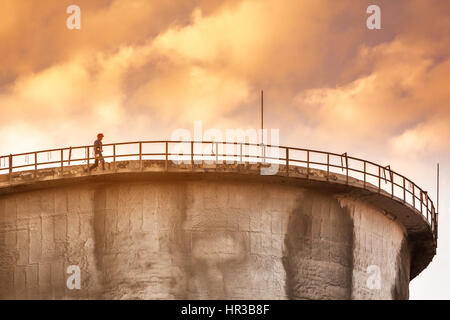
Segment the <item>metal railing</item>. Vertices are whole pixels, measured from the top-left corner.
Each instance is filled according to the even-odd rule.
[[[299,148],[236,142],[192,141],[138,141],[108,144],[103,145],[103,155],[105,162],[109,162],[115,170],[118,160],[139,160],[139,166],[142,170],[144,160],[161,160],[165,162],[165,169],[168,170],[170,161],[194,164],[204,161],[234,163],[264,163],[268,165],[284,165],[284,170],[277,173],[287,175],[297,167],[305,168],[307,179],[314,169],[322,170],[325,180],[333,179],[333,174],[338,174],[345,177],[347,185],[350,177],[360,181],[363,188],[383,194],[409,205],[426,220],[431,229],[436,243],[438,235],[438,214],[428,194],[409,179],[391,170],[390,166],[381,166],[370,161],[348,156],[347,153],[341,154]],[[93,145],[44,150],[0,156],[0,174],[8,173],[10,180],[14,172],[27,171],[33,171],[36,178],[38,169],[59,167],[63,174],[65,167],[73,165],[88,165],[95,159],[92,153]]]

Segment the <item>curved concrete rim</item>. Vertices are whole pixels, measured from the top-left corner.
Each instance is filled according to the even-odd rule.
[[[405,229],[407,237],[412,249],[411,258],[410,281],[429,265],[436,253],[437,246],[430,226],[424,217],[410,205],[397,197],[391,195],[375,186],[364,182],[357,179],[334,173],[327,175],[326,171],[315,169],[308,169],[301,167],[290,167],[289,175],[286,174],[286,169],[284,165],[280,165],[278,172],[273,175],[261,175],[261,169],[264,165],[257,163],[246,163],[220,164],[210,163],[171,165],[167,168],[165,161],[157,160],[143,160],[141,166],[140,161],[133,160],[117,162],[115,170],[107,163],[107,169],[90,172],[85,171],[86,166],[75,166],[65,167],[62,173],[60,168],[53,168],[16,172],[9,174],[0,175],[0,195],[68,185],[75,183],[96,183],[100,184],[126,180],[200,180],[204,179],[223,180],[244,180],[248,182],[263,182],[288,184],[323,190],[331,191],[338,196],[356,198],[381,209],[388,218],[398,221]]]

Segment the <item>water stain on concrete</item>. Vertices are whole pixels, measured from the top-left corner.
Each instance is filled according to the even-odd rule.
[[[410,265],[409,263],[405,263],[405,259],[409,259],[409,253],[408,242],[404,238],[401,243],[401,247],[397,254],[396,259],[396,268],[397,272],[395,274],[395,281],[391,288],[391,294],[393,300],[405,300],[409,299],[409,286],[410,270],[408,270]]]
[[[349,211],[345,208],[341,208],[337,200],[328,195],[306,192],[299,196],[296,207],[289,216],[287,232],[285,239],[285,249],[283,255],[283,263],[286,273],[285,291],[289,299],[350,299],[352,290],[353,250],[354,235],[353,224]],[[324,226],[331,223],[327,219],[332,221],[330,229]]]

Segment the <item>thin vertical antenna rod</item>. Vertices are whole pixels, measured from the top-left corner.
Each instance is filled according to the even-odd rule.
[[[439,167],[439,163],[437,163],[437,213],[439,213],[439,176],[440,172],[439,174],[440,169]]]
[[[263,94],[263,90],[261,90],[261,144],[263,144],[263,131],[264,127],[263,123],[264,124],[263,120],[264,120],[263,112],[264,112],[263,106],[264,100]]]

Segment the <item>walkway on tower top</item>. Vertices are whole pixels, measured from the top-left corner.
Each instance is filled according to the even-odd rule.
[[[410,236],[420,239],[431,238],[432,247],[428,248],[430,259],[425,265],[419,266],[413,274],[418,274],[431,260],[437,247],[438,227],[438,214],[428,194],[408,178],[395,172],[388,166],[381,166],[373,162],[341,154],[291,147],[233,142],[191,141],[138,141],[107,144],[103,145],[106,170],[88,171],[89,164],[93,162],[93,145],[44,150],[0,156],[0,195],[50,185],[63,181],[82,180],[104,177],[131,175],[139,177],[157,174],[178,174],[191,175],[195,173],[213,173],[217,175],[228,176],[232,173],[260,179],[282,179],[286,181],[319,185],[321,188],[330,187],[348,191],[384,209],[387,215],[391,215],[405,226]]]

